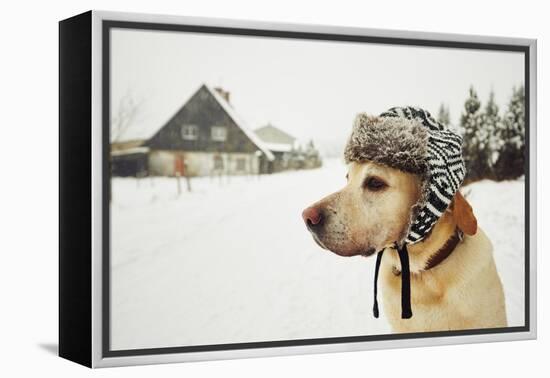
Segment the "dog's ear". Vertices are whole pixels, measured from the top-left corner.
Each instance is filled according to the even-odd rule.
[[[474,235],[477,231],[477,220],[475,217],[471,206],[460,192],[461,191],[457,191],[454,197],[452,208],[452,213],[454,219],[461,231],[468,235]]]

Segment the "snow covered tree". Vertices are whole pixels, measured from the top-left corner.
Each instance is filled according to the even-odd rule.
[[[470,86],[469,94],[469,98],[465,101],[464,110],[461,116],[460,124],[463,132],[463,154],[466,166],[467,173],[466,180],[471,181],[479,180],[490,176],[489,157],[489,135],[484,123],[483,115],[481,111],[481,104],[474,88]]]
[[[437,121],[445,125],[450,125],[450,112],[448,106],[446,106],[442,103],[439,108],[438,112]]]
[[[499,153],[494,165],[494,172],[498,180],[514,179],[523,175],[525,166],[525,99],[524,87],[513,88],[512,95],[500,126],[496,133],[500,144]]]
[[[489,161],[488,162],[490,168],[493,176],[495,175],[493,168],[498,158],[501,145],[501,139],[498,135],[498,130],[502,129],[502,121],[499,112],[499,108],[495,101],[494,91],[491,90],[488,101],[485,107],[483,117],[483,122],[484,126],[487,131],[487,152]]]

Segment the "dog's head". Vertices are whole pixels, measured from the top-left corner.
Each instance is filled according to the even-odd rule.
[[[347,184],[343,189],[322,199],[304,210],[302,215],[307,227],[315,240],[320,246],[342,256],[371,255],[403,238],[408,230],[411,214],[411,210],[418,201],[421,194],[421,181],[418,175],[408,173],[373,162],[368,161],[363,163],[354,162],[350,163],[347,178]]]
[[[351,135],[344,151],[344,157],[349,166],[346,186],[341,190],[323,199],[304,210],[302,215],[316,242],[322,247],[343,256],[370,255],[396,243],[414,243],[424,240],[440,217],[449,210],[453,213],[454,224],[467,234],[475,231],[476,225],[471,208],[457,190],[462,182],[465,172],[462,156],[462,138],[435,121],[429,113],[419,108],[393,108],[379,116],[371,116],[365,113],[357,114]]]
[[[324,198],[305,209],[302,216],[315,241],[323,248],[342,256],[369,255],[388,247],[393,246],[396,241],[401,240],[407,235],[412,220],[415,214],[413,210],[420,200],[422,189],[421,176],[368,161],[362,163],[350,162],[347,177],[347,184],[343,189]],[[470,205],[458,190],[447,210],[448,216],[443,217],[451,233],[456,226],[466,235],[474,235],[477,230],[477,221]]]

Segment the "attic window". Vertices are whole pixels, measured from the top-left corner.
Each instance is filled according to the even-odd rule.
[[[222,126],[212,126],[211,131],[211,139],[214,141],[224,142],[227,138],[227,131],[226,127]]]
[[[181,130],[181,136],[183,140],[197,140],[198,138],[198,126],[190,124],[183,124]]]

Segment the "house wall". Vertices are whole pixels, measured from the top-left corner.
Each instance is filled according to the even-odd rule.
[[[285,170],[288,169],[288,160],[289,158],[288,153],[275,151],[272,151],[273,155],[274,155],[275,159],[273,162],[273,172],[280,172]]]
[[[260,167],[258,158],[255,154],[243,153],[191,152],[185,151],[158,150],[150,151],[149,158],[149,174],[156,176],[175,176],[178,164],[176,159],[181,159],[185,164],[185,174],[192,177],[197,176],[223,175],[258,174]],[[218,165],[215,164],[217,159]]]
[[[170,151],[151,151],[149,154],[149,159],[148,163],[149,167],[149,175],[156,176],[174,176],[175,170],[175,154]]]

